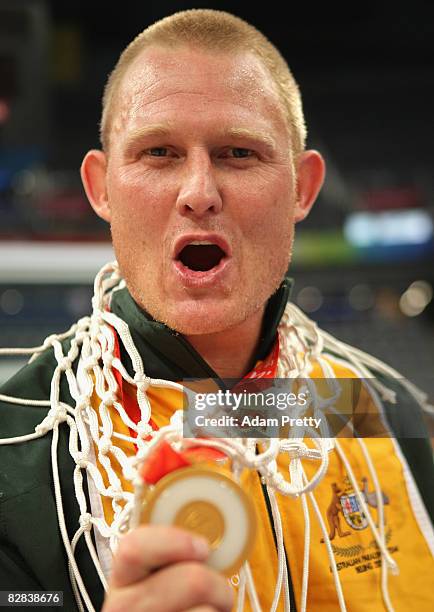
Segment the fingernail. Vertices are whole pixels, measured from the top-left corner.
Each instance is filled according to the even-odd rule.
[[[193,538],[193,546],[196,553],[200,558],[206,558],[209,554],[209,544],[207,540],[203,538],[199,537],[200,538],[197,537]]]

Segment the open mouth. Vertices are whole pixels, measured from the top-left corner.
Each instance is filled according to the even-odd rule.
[[[218,245],[207,242],[195,241],[186,245],[180,252],[177,258],[184,266],[194,271],[198,271],[205,272],[217,267],[226,254]]]

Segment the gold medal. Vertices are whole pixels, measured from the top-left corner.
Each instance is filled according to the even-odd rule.
[[[250,553],[254,540],[256,525],[256,517],[254,507],[250,499],[243,490],[232,478],[218,470],[196,465],[175,470],[162,478],[150,489],[144,501],[141,519],[141,523],[174,525],[190,531],[207,539],[212,549],[207,564],[228,576],[237,572]]]

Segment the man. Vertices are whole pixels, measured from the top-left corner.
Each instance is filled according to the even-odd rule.
[[[317,151],[304,149],[306,134],[298,88],[281,55],[257,30],[234,16],[217,11],[195,10],[176,14],[149,27],[124,51],[105,89],[101,127],[102,150],[87,153],[81,171],[86,193],[96,213],[109,223],[122,282],[114,265],[111,278],[97,277],[92,319],[81,321],[67,338],[49,338],[41,355],[4,387],[0,415],[1,432],[10,442],[1,447],[2,479],[0,573],[0,589],[64,590],[66,610],[75,610],[81,600],[88,610],[231,610],[235,594],[225,578],[206,564],[210,551],[206,541],[176,527],[141,526],[126,533],[112,556],[108,543],[115,531],[122,533],[122,512],[133,502],[126,458],[134,453],[131,434],[143,449],[153,430],[168,424],[176,408],[175,388],[161,381],[154,389],[148,378],[181,382],[185,377],[240,378],[266,371],[283,376],[292,370],[321,378],[368,376],[367,364],[383,373],[383,393],[398,386],[386,377],[387,368],[322,334],[294,308],[285,309],[291,283],[284,277],[290,263],[295,224],[307,216],[324,181],[324,161]],[[385,427],[403,438],[399,444],[388,438],[367,441],[343,440],[321,460],[321,482],[314,488],[318,463],[304,461],[300,499],[275,496],[252,469],[242,484],[253,499],[259,519],[255,545],[244,572],[232,577],[242,609],[286,609],[289,601],[305,610],[352,609],[432,610],[429,576],[432,533],[425,506],[430,503],[431,454],[426,440],[404,440],[406,423],[422,420],[412,394],[401,388],[398,403],[403,416],[384,407]],[[308,448],[299,446],[277,456],[278,469],[286,474]],[[360,392],[367,412],[384,410],[376,393]],[[387,570],[398,565],[402,574],[387,581]],[[364,501],[357,485],[369,476]],[[370,502],[379,509],[372,519],[368,506]],[[249,594],[243,606],[241,589]],[[108,580],[104,603],[102,586]]]

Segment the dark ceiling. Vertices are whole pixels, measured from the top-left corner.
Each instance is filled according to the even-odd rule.
[[[330,168],[349,182],[368,184],[373,175],[386,183],[407,183],[423,180],[432,186],[432,157],[434,90],[433,84],[434,36],[434,2],[377,2],[369,0],[360,3],[280,2],[269,0],[264,3],[226,1],[192,2],[171,0],[107,2],[83,0],[72,2],[46,0],[52,37],[63,28],[72,28],[79,36],[80,75],[73,84],[54,80],[50,84],[50,119],[49,160],[55,166],[76,168],[86,149],[98,145],[98,125],[102,92],[107,77],[123,48],[147,25],[178,10],[205,7],[231,11],[257,26],[283,52],[301,88],[309,132],[309,146],[321,147]],[[58,58],[52,46],[50,61],[54,65]],[[33,0],[15,0],[24,3]]]
[[[329,148],[341,149],[347,141],[350,132],[363,149],[367,134],[383,134],[390,140],[383,150],[386,157],[400,146],[404,155],[410,139],[418,138],[418,146],[424,147],[424,138],[419,138],[420,133],[426,134],[434,105],[433,85],[434,35],[434,8],[432,2],[409,2],[401,9],[399,2],[378,2],[366,0],[361,3],[294,3],[270,1],[263,3],[224,1],[195,2],[165,0],[136,2],[62,2],[52,0],[48,3],[54,24],[75,24],[81,28],[87,58],[91,64],[97,55],[99,72],[87,81],[94,91],[87,91],[92,121],[97,113],[91,93],[99,98],[105,78],[125,45],[148,24],[177,10],[206,7],[230,11],[249,21],[263,31],[282,51],[301,86],[307,116],[314,134],[327,141]],[[358,163],[358,154],[347,150],[347,161]],[[370,139],[366,147],[373,148]],[[407,146],[400,145],[404,138]]]
[[[100,46],[121,49],[134,36],[150,23],[176,11],[191,8],[211,8],[230,11],[249,21],[263,31],[287,56],[291,63],[304,70],[336,64],[342,68],[362,65],[367,68],[382,65],[433,65],[434,10],[432,2],[379,2],[365,0],[361,3],[296,3],[269,1],[262,3],[228,1],[190,2],[173,0],[114,2],[110,3],[79,1],[69,3],[50,0],[48,5],[54,22],[73,22],[81,24],[85,33],[87,44],[93,47]]]

